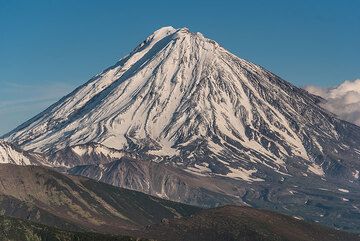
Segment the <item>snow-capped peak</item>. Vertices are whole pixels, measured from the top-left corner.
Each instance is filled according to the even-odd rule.
[[[7,140],[17,143],[25,148],[48,153],[54,153],[67,147],[94,142],[117,150],[168,158],[177,165],[202,175],[215,174],[252,181],[263,180],[255,175],[261,176],[265,169],[288,175],[288,160],[301,160],[302,168],[297,174],[324,175],[319,154],[327,155],[335,150],[326,143],[325,137],[339,140],[342,134],[338,132],[336,126],[339,122],[317,105],[318,99],[304,91],[299,89],[259,66],[237,57],[199,33],[193,33],[186,28],[175,29],[171,27],[165,27],[156,31],[125,57],[28,122],[6,135]],[[356,149],[355,141],[344,136],[342,144]]]
[[[163,27],[157,30],[151,35],[147,38],[150,39],[161,39],[174,33],[178,30],[171,26],[165,26],[167,27]]]

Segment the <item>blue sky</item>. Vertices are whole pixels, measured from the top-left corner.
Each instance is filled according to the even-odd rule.
[[[354,0],[341,1],[321,0],[314,1],[306,0],[219,1],[164,1],[58,0],[22,0],[0,0],[0,134],[3,134],[33,116],[64,95],[125,55],[155,30],[163,26],[188,27],[192,31],[198,31],[215,40],[235,54],[263,66],[287,80],[299,86],[309,85],[330,86],[336,85],[345,80],[360,78],[360,1]]]

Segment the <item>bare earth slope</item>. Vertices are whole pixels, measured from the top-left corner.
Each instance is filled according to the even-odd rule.
[[[6,164],[0,164],[0,209],[2,214],[33,221],[57,227],[72,230],[77,229],[95,230],[103,232],[118,232],[129,229],[135,229],[139,227],[153,223],[158,223],[164,218],[169,218],[180,217],[184,215],[189,215],[200,209],[194,207],[159,199],[139,192],[118,188],[91,180],[86,178],[70,176],[59,173],[48,168],[37,166],[21,166]]]

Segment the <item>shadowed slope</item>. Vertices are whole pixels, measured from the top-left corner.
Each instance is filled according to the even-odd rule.
[[[145,241],[145,239],[141,239],[133,238],[129,236],[122,236],[108,235],[96,233],[86,232],[74,232],[62,230],[55,228],[39,224],[32,222],[8,217],[0,216],[0,241]]]
[[[198,210],[198,208],[159,199],[139,192],[118,188],[91,180],[86,178],[70,176],[62,174],[47,168],[34,166],[21,166],[2,164],[0,168],[0,208],[4,214],[9,215],[59,227],[72,229],[77,226],[84,228],[106,232],[120,231],[126,229],[134,229],[149,224],[159,222],[164,218],[180,217],[184,215],[189,215]]]
[[[152,237],[161,240],[184,241],[182,240],[193,241],[220,241],[285,241],[336,241],[351,240],[353,241],[360,240],[360,236],[339,231],[328,229],[313,223],[307,223],[288,216],[277,214],[272,212],[245,207],[227,206],[219,208],[201,211],[189,218],[185,218],[174,220],[157,225],[153,225],[145,231],[147,237]]]

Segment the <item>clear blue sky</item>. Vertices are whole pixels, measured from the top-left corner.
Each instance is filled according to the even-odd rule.
[[[215,40],[235,54],[263,66],[287,80],[299,86],[311,84],[323,86],[333,86],[344,80],[360,78],[360,0],[337,1],[325,0],[307,0],[219,1],[169,1],[51,0],[22,0],[0,0],[0,134],[3,134],[37,113],[123,56],[155,30],[163,26],[188,27],[192,31],[198,31]]]

